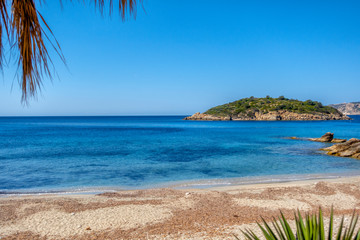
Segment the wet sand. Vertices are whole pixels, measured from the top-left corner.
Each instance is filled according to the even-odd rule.
[[[93,195],[54,195],[13,196],[0,198],[0,239],[150,239],[234,239],[233,233],[243,238],[240,231],[249,228],[258,231],[255,222],[260,220],[260,216],[269,220],[274,216],[279,216],[280,209],[288,218],[293,219],[293,211],[297,209],[303,212],[315,212],[321,205],[325,216],[329,216],[331,205],[335,208],[336,222],[343,215],[350,216],[354,209],[359,213],[360,201],[360,177],[349,177],[333,179],[300,181],[296,182],[215,187],[207,189],[158,189],[123,191]]]

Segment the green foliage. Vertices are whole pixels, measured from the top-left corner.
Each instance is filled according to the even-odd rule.
[[[293,99],[289,99],[282,96],[278,98],[274,98],[267,96],[264,98],[257,98],[253,97],[248,98],[244,98],[237,101],[215,107],[208,110],[204,113],[216,116],[230,116],[241,115],[246,116],[255,114],[255,112],[266,113],[273,111],[285,110],[290,112],[299,113],[307,113],[311,114],[318,113],[323,113],[327,114],[334,113],[335,115],[339,111],[329,106],[323,106],[320,102],[309,100],[305,101],[301,101]]]
[[[334,230],[333,223],[333,209],[331,209],[331,213],[329,222],[329,226],[326,237],[325,232],[323,215],[320,208],[318,214],[309,215],[307,214],[304,219],[300,212],[295,213],[295,221],[296,229],[294,232],[291,228],[288,222],[282,213],[278,220],[274,219],[272,222],[272,227],[262,218],[263,225],[257,223],[263,234],[263,237],[267,240],[332,240],[334,236],[333,231]],[[354,211],[349,227],[344,227],[344,216],[342,219],[336,235],[335,240],[360,240],[360,228],[355,233],[355,229],[358,219],[358,214],[357,216]],[[260,239],[254,232],[249,229],[244,230],[246,231],[242,231],[245,236],[246,240],[258,240]],[[235,239],[239,239],[236,235]]]

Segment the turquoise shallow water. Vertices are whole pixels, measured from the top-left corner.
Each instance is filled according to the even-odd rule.
[[[352,121],[311,121],[288,122],[284,121],[268,122],[214,122],[182,121],[183,116],[161,117],[0,117],[0,193],[29,192],[67,191],[105,189],[130,189],[169,185],[197,185],[232,184],[240,180],[259,182],[300,179],[327,176],[335,176],[355,174],[360,175],[360,160],[327,156],[316,150],[329,144],[285,139],[289,136],[308,137],[318,137],[329,131],[334,132],[337,138],[360,138],[360,116],[354,116]]]

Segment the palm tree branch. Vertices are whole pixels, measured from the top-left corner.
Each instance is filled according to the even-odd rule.
[[[22,102],[27,103],[30,97],[35,97],[38,90],[41,90],[43,77],[46,76],[52,80],[53,78],[51,69],[56,70],[50,56],[45,42],[52,47],[66,66],[65,58],[63,54],[59,43],[50,27],[47,23],[44,18],[36,8],[35,0],[11,0],[11,11],[6,10],[9,5],[7,0],[0,0],[0,22],[0,68],[2,67],[3,51],[2,37],[3,29],[5,29],[10,43],[11,49],[18,53],[18,72],[21,71],[19,81],[22,92]],[[132,16],[136,17],[136,9],[137,3],[142,3],[142,0],[118,0],[117,8],[122,19],[124,22],[128,16]],[[103,14],[106,8],[111,15],[115,4],[113,0],[93,0],[89,2],[95,6]],[[45,3],[45,0],[37,0],[39,4]],[[12,12],[10,18],[8,12]]]

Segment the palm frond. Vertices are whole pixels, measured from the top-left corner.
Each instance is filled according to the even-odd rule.
[[[0,68],[3,66],[2,62],[4,55],[2,39],[4,29],[10,42],[12,52],[15,52],[17,57],[19,82],[22,90],[22,102],[28,103],[29,98],[36,96],[37,91],[41,89],[43,77],[45,76],[53,80],[53,74],[55,69],[47,48],[48,43],[52,47],[64,63],[66,65],[65,59],[62,53],[61,48],[54,35],[50,27],[42,16],[38,11],[36,7],[36,2],[40,4],[46,3],[46,0],[0,0]],[[127,16],[132,16],[136,17],[136,6],[138,2],[142,3],[142,0],[118,0],[118,9],[122,20],[126,20]],[[109,9],[109,15],[113,11],[114,5],[114,0],[93,0],[89,2],[94,4],[100,11],[103,15],[105,9]],[[12,11],[7,11],[10,6]]]
[[[6,0],[0,0],[0,16],[1,14],[0,23],[1,21],[0,28],[0,68],[2,68],[3,64],[2,62],[3,58],[3,41],[2,43],[3,35],[3,29],[5,28],[7,35],[7,37],[9,37],[9,33],[8,26],[9,18],[6,6]]]
[[[25,101],[30,97],[35,96],[37,89],[41,87],[41,80],[44,73],[51,78],[51,74],[49,66],[52,62],[49,56],[48,51],[44,43],[44,31],[40,23],[37,11],[33,0],[13,0],[12,7],[12,15],[11,24],[12,36],[16,45],[15,45],[19,52],[18,66],[21,67],[22,73],[20,82],[22,90],[22,100]]]

